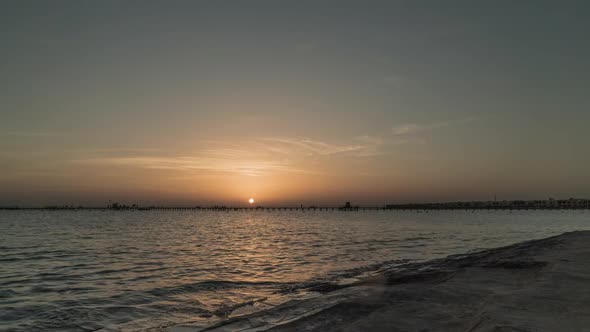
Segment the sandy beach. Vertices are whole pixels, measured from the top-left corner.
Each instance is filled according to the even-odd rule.
[[[310,287],[323,295],[304,300],[287,302],[274,308],[244,316],[232,318],[205,329],[205,331],[460,331],[590,331],[590,231],[577,231],[539,240],[534,240],[503,247],[462,255],[457,255],[421,263],[411,263],[392,268],[385,268],[372,275],[344,285],[327,283]],[[195,331],[189,327],[177,326],[170,331]]]

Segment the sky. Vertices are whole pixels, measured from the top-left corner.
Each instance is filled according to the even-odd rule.
[[[366,206],[390,203],[504,199],[590,198],[590,102],[589,97],[590,49],[590,6],[587,1],[304,1],[62,1],[2,1],[0,20],[0,205],[38,206],[60,204],[104,206],[110,202],[171,205],[246,204],[251,196],[261,205],[338,205],[348,201]]]

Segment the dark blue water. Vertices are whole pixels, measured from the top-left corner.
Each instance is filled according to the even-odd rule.
[[[394,211],[344,212],[261,211],[255,212],[158,211],[0,211],[0,331],[123,331],[164,330],[181,323],[204,326],[229,317],[274,306],[286,300],[313,295],[283,291],[311,280],[337,277],[344,271],[385,261],[400,259],[422,260],[559,234],[566,231],[590,229],[590,211],[445,211],[425,213]]]

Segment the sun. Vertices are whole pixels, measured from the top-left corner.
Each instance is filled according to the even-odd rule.
[[[251,198],[247,201],[251,204],[253,204],[255,202],[253,198]]]

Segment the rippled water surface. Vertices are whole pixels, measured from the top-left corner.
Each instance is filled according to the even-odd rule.
[[[302,294],[290,294],[278,291],[318,278],[337,277],[340,272],[381,262],[399,259],[421,260],[543,237],[573,230],[590,229],[590,211],[446,211],[435,212],[367,211],[363,212],[289,211],[214,212],[203,211],[0,211],[0,331],[93,331],[140,330],[160,328],[188,322],[205,326],[228,316],[266,308]]]

